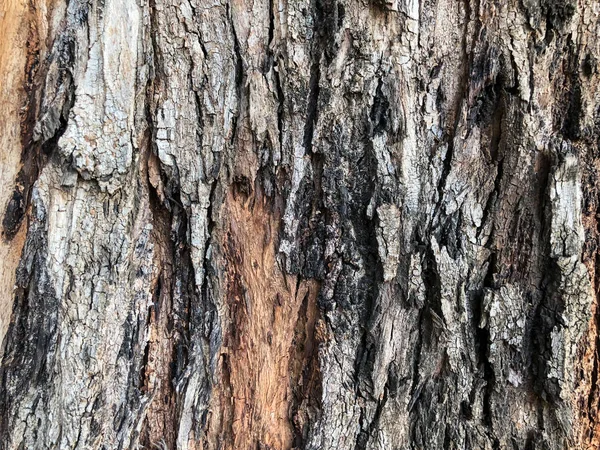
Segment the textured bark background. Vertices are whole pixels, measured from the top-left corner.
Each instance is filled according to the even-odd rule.
[[[595,449],[600,447],[599,335],[598,286],[600,279],[600,126],[599,59],[600,4],[593,0],[5,0],[0,3],[0,207],[3,215],[0,254],[0,448],[5,449],[511,449]]]

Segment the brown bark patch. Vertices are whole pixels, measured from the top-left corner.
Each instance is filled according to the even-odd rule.
[[[319,285],[315,280],[301,280],[284,272],[277,259],[278,214],[271,211],[266,203],[251,196],[229,194],[225,208],[228,220],[223,237],[224,259],[229,326],[225,332],[222,359],[222,382],[213,394],[214,409],[221,409],[212,419],[221,424],[211,423],[209,433],[221,434],[217,439],[209,439],[210,443],[223,442],[225,448],[244,449],[268,448],[273,449],[290,449],[302,438],[301,434],[307,418],[307,409],[313,407],[321,384],[316,355],[318,344],[315,338],[319,314],[316,301]]]
[[[33,64],[39,49],[39,30],[42,26],[36,22],[42,19],[33,6],[38,3],[21,0],[9,0],[0,3],[0,28],[2,35],[0,42],[0,109],[2,113],[0,120],[0,201],[0,211],[3,216],[3,228],[9,228],[9,233],[3,232],[3,237],[0,241],[0,259],[2,263],[0,270],[0,360],[2,356],[1,345],[9,323],[12,310],[15,272],[25,240],[25,230],[20,226],[25,209],[25,202],[23,198],[23,188],[19,182],[13,190],[18,173],[21,169],[23,124],[29,112],[26,88],[29,89],[29,79],[34,71]]]
[[[598,331],[600,319],[600,312],[598,308],[600,273],[600,242],[598,218],[599,198],[597,173],[600,168],[600,163],[596,157],[592,164],[584,164],[583,188],[585,203],[582,222],[586,231],[586,241],[583,253],[583,260],[588,270],[594,294],[590,312],[591,319],[588,325],[588,330],[581,345],[580,367],[578,371],[579,381],[575,410],[578,416],[576,428],[574,432],[576,439],[576,448],[589,449],[596,449],[600,447],[600,383],[598,379],[600,359],[600,337]],[[585,155],[591,159],[592,155]]]
[[[176,358],[175,346],[177,342],[173,325],[171,292],[172,286],[172,279],[171,275],[172,265],[169,253],[164,250],[169,248],[155,236],[156,248],[156,271],[152,286],[153,298],[153,306],[149,309],[148,322],[148,329],[149,333],[144,356],[141,384],[143,393],[152,396],[146,411],[144,423],[141,434],[141,443],[148,447],[164,445],[168,448],[175,448],[176,430],[176,397],[173,386],[173,375],[172,365]]]
[[[8,111],[1,129],[9,138],[0,140],[5,153],[4,158],[10,158],[11,163],[6,175],[0,176],[3,186],[10,183],[12,187],[6,188],[2,200],[2,236],[6,242],[12,240],[19,231],[28,206],[31,189],[47,159],[41,148],[41,142],[34,142],[33,135],[43,94],[43,82],[48,68],[46,60],[49,28],[53,6],[53,0],[24,1],[10,0],[0,11],[0,26],[8,31],[6,42],[11,45],[0,44],[0,73],[2,80],[6,80],[6,86],[0,94],[0,105],[4,111]],[[16,129],[20,131],[17,139]]]
[[[175,448],[177,425],[177,399],[174,387],[174,373],[173,366],[177,358],[176,349],[181,338],[175,325],[174,296],[175,244],[171,237],[172,214],[164,207],[165,199],[158,157],[151,152],[150,131],[142,145],[142,156],[139,169],[143,180],[147,180],[146,186],[153,225],[152,240],[154,245],[153,260],[153,271],[150,289],[152,296],[152,305],[149,309],[147,318],[148,334],[140,376],[140,383],[143,394],[150,397],[140,434],[140,444],[145,448]]]

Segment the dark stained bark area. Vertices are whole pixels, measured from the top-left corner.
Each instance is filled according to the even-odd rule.
[[[242,0],[10,0],[0,8],[0,22],[16,45],[0,45],[0,74],[7,80],[0,97],[7,114],[0,122],[2,236],[0,274],[0,449],[118,449],[141,448],[196,449],[596,449],[600,444],[598,272],[600,187],[599,5],[594,0],[372,0],[251,1]]]

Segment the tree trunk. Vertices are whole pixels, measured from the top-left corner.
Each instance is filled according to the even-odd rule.
[[[2,241],[0,245],[0,449],[8,449],[476,449],[598,449],[600,445],[599,335],[598,286],[600,279],[600,88],[598,71],[600,8],[596,0],[369,0],[312,0],[308,2],[261,0],[5,0],[0,7],[0,107]]]

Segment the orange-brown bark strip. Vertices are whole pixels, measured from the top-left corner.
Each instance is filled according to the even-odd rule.
[[[173,243],[170,238],[171,216],[162,205],[162,193],[157,186],[160,181],[160,175],[157,168],[156,156],[150,152],[150,143],[146,140],[143,151],[144,156],[141,160],[140,169],[149,197],[149,204],[153,219],[152,241],[154,245],[152,287],[152,304],[148,313],[148,334],[141,377],[142,392],[152,398],[147,407],[140,437],[141,444],[148,448],[164,445],[174,449],[176,439],[177,421],[176,398],[172,381],[174,376],[172,368],[173,362],[176,357],[174,349],[177,339],[173,324],[174,320],[173,313]]]
[[[600,316],[598,301],[600,294],[600,237],[597,211],[600,207],[600,195],[598,174],[600,173],[600,156],[587,151],[583,148],[583,156],[589,163],[583,165],[584,169],[582,186],[584,194],[583,225],[586,231],[586,241],[582,257],[590,275],[590,279],[594,295],[592,302],[588,330],[580,347],[579,383],[576,400],[575,410],[577,414],[575,429],[573,434],[575,438],[574,447],[589,450],[600,448],[600,388],[598,379],[600,359],[600,338],[599,334]],[[591,144],[588,148],[594,148]]]
[[[26,231],[21,225],[27,208],[27,192],[31,184],[35,164],[30,155],[25,155],[24,150],[31,138],[35,119],[36,105],[35,95],[40,95],[39,89],[34,89],[35,79],[37,81],[40,56],[45,54],[49,30],[48,25],[53,6],[53,0],[8,0],[0,3],[0,28],[2,35],[0,42],[0,109],[2,113],[0,120],[0,210],[3,228],[0,243],[0,258],[3,262],[0,268],[0,344],[5,334],[12,309],[15,274],[25,239]],[[0,359],[3,353],[0,347]]]
[[[319,319],[316,299],[320,284],[313,280],[300,280],[295,276],[284,273],[276,258],[279,217],[269,209],[265,199],[230,194],[226,199],[224,210],[228,220],[223,234],[228,326],[225,330],[223,350],[221,357],[221,382],[215,393],[207,431],[210,443],[222,442],[228,449],[250,449],[261,448],[292,449],[306,419],[304,412],[320,387],[320,377],[316,358],[318,343],[315,339],[315,329]]]

